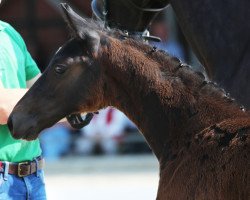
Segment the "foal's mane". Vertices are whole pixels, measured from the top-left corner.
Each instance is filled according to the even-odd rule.
[[[182,62],[176,57],[171,56],[166,52],[162,50],[158,50],[154,47],[150,46],[147,42],[146,44],[143,39],[137,37],[136,39],[132,37],[127,35],[127,33],[115,28],[111,29],[105,26],[104,22],[91,19],[87,18],[84,18],[84,26],[81,26],[83,30],[87,27],[88,28],[96,31],[107,36],[117,39],[125,44],[130,46],[147,55],[147,57],[157,63],[159,67],[159,70],[168,76],[179,78],[182,82],[184,81],[187,86],[193,87],[197,87],[197,85],[192,85],[194,82],[192,79],[195,79],[196,83],[200,83],[197,88],[198,92],[204,93],[215,97],[219,97],[223,99],[227,102],[229,102],[237,107],[237,103],[231,98],[229,94],[224,91],[224,89],[220,88],[217,84],[206,79],[206,77],[203,73],[199,71],[195,71],[188,65]],[[74,31],[70,28],[69,29],[71,33],[71,37],[75,37]],[[83,33],[84,31],[79,31],[81,32]],[[68,24],[69,27],[71,26]]]
[[[186,85],[188,85],[191,87],[198,87],[193,85],[193,81],[190,79],[195,79],[197,83],[202,83],[198,85],[199,92],[203,92],[209,95],[210,94],[222,98],[227,102],[230,102],[235,105],[238,106],[238,105],[233,98],[231,98],[229,93],[226,93],[224,89],[218,86],[217,83],[207,80],[206,76],[201,72],[200,71],[196,71],[190,66],[184,63],[179,59],[177,57],[171,56],[165,51],[161,50],[157,50],[156,47],[153,47],[146,43],[141,40],[128,39],[125,43],[137,49],[142,52],[146,53],[148,57],[159,64],[159,69],[163,72],[167,74],[167,76],[171,76],[173,77],[180,78],[181,81],[185,81]],[[242,106],[241,107],[242,109],[246,109]],[[203,90],[201,89],[206,88]],[[182,80],[185,79],[187,80]]]

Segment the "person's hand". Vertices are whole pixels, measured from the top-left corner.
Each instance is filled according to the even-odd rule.
[[[29,89],[23,89],[19,88],[15,89],[10,89],[4,88],[4,87],[1,81],[0,82],[0,125],[7,124],[7,121],[9,116],[17,102],[20,100],[27,91]],[[40,73],[32,79],[28,81],[27,82],[27,87],[30,88],[36,81],[41,75]]]
[[[5,110],[1,105],[0,108],[0,125],[5,124],[7,120],[6,117],[6,113],[3,111]],[[4,88],[2,83],[0,80],[0,89],[3,89]]]
[[[6,124],[9,116],[13,109],[16,104],[27,91],[27,89],[6,89],[2,87],[0,87],[0,123],[1,125]]]

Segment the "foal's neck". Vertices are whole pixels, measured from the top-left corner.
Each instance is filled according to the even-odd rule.
[[[125,113],[139,128],[159,160],[163,154],[171,157],[171,151],[177,151],[190,143],[194,135],[209,126],[231,117],[244,115],[239,108],[239,107],[226,102],[222,97],[224,93],[220,91],[210,84],[204,84],[204,81],[199,74],[195,73],[190,69],[186,67],[181,67],[176,60],[166,55],[157,55],[155,60],[153,54],[157,53],[149,50],[150,47],[146,47],[142,50],[133,45],[129,45],[129,42],[123,42],[111,40],[107,48],[102,51],[102,62],[105,69],[107,85],[106,92],[106,106],[110,105],[116,107]],[[161,66],[165,64],[169,66]]]

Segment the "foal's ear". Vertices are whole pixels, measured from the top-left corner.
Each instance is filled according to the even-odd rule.
[[[69,5],[65,3],[61,3],[62,11],[63,9],[64,18],[70,29],[74,37],[77,38],[84,40],[88,47],[91,51],[92,54],[95,54],[98,50],[100,42],[100,37],[97,31],[95,29],[94,31],[94,26],[90,26],[92,25],[85,19],[80,16],[75,12],[73,11]]]

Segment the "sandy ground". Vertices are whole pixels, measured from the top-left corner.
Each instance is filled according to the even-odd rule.
[[[46,163],[45,174],[46,184],[48,200],[125,200],[150,200],[155,199],[157,191],[158,179],[158,165],[154,156],[150,155],[144,155],[142,156],[121,156],[109,157],[103,156],[79,158],[67,158],[56,162]]]

